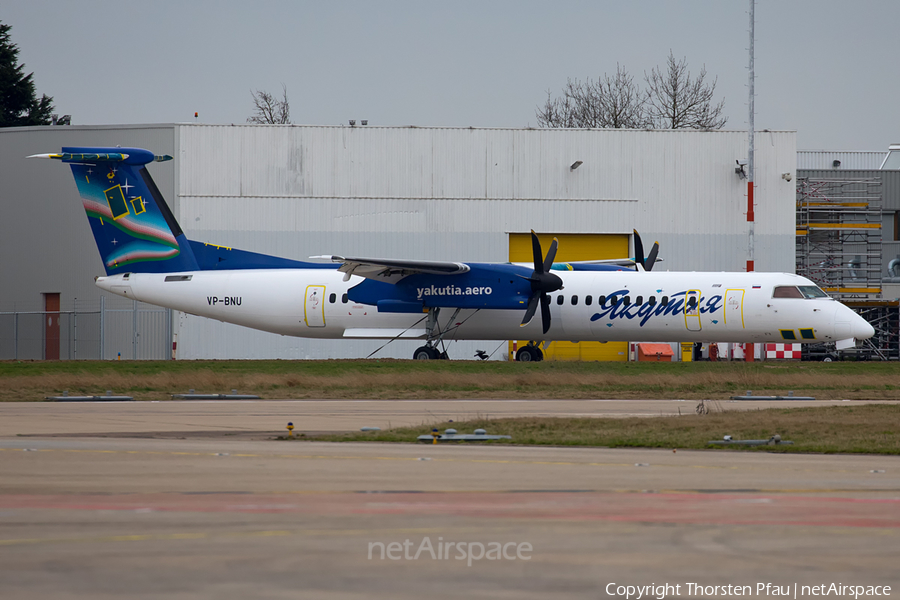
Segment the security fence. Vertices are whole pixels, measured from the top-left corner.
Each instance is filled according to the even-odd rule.
[[[0,360],[40,360],[49,359],[72,360],[111,360],[115,359],[160,360],[171,358],[172,311],[133,301],[131,308],[106,308],[102,297],[99,310],[47,312],[28,311],[0,312]]]

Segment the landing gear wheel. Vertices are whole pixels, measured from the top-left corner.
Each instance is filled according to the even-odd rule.
[[[436,348],[425,346],[417,348],[413,355],[413,360],[435,360],[443,358],[446,359],[446,353],[442,356]]]
[[[516,361],[525,362],[537,362],[543,360],[543,352],[537,346],[524,346],[518,350],[516,354]]]

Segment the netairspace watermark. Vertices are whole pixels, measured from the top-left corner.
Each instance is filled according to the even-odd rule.
[[[668,597],[685,595],[695,597],[742,596],[776,596],[797,599],[804,597],[836,596],[841,597],[851,597],[857,600],[862,597],[891,596],[891,587],[883,585],[851,585],[840,583],[822,583],[818,585],[813,585],[758,583],[750,585],[703,585],[698,583],[633,585],[609,583],[605,589],[607,595],[620,597],[626,600],[648,600],[653,598],[660,600]]]
[[[400,561],[398,560],[417,560],[421,559],[465,561],[470,568],[475,561],[486,560],[496,561],[505,560],[513,561],[518,560],[527,561],[531,559],[532,545],[527,542],[445,542],[440,536],[434,544],[429,537],[424,537],[418,545],[408,539],[403,542],[368,542],[368,559]]]

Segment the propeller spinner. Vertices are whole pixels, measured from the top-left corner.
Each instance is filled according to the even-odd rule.
[[[531,230],[534,262],[534,270],[531,276],[527,278],[530,282],[532,291],[521,326],[527,326],[534,316],[540,304],[542,323],[544,335],[549,331],[551,319],[550,312],[550,299],[548,293],[562,289],[563,283],[560,277],[550,271],[556,255],[558,244],[558,239],[554,238],[545,258],[537,234]]]

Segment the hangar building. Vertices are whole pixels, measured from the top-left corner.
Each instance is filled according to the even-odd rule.
[[[64,146],[135,146],[174,156],[176,160],[147,166],[189,239],[297,259],[326,254],[464,261],[505,261],[515,257],[516,240],[533,229],[543,234],[562,236],[558,260],[588,258],[574,251],[619,256],[633,253],[631,230],[638,229],[647,245],[658,239],[664,261],[656,269],[743,271],[748,258],[747,187],[736,165],[748,157],[745,131],[506,129],[417,127],[208,125],[190,124],[0,128],[0,312],[0,359],[47,357],[48,325],[44,309],[58,310],[59,358],[168,358],[177,340],[176,358],[365,358],[385,341],[328,341],[288,338],[133,303],[101,292],[92,281],[104,272],[70,171],[65,165],[24,158],[31,154],[55,152]],[[786,130],[756,133],[755,264],[759,271],[794,272],[796,135]],[[477,348],[494,352],[494,343],[459,342],[450,349],[451,358],[471,358]],[[409,358],[417,342],[395,341],[375,356]],[[494,358],[505,355],[505,341],[499,340]]]

